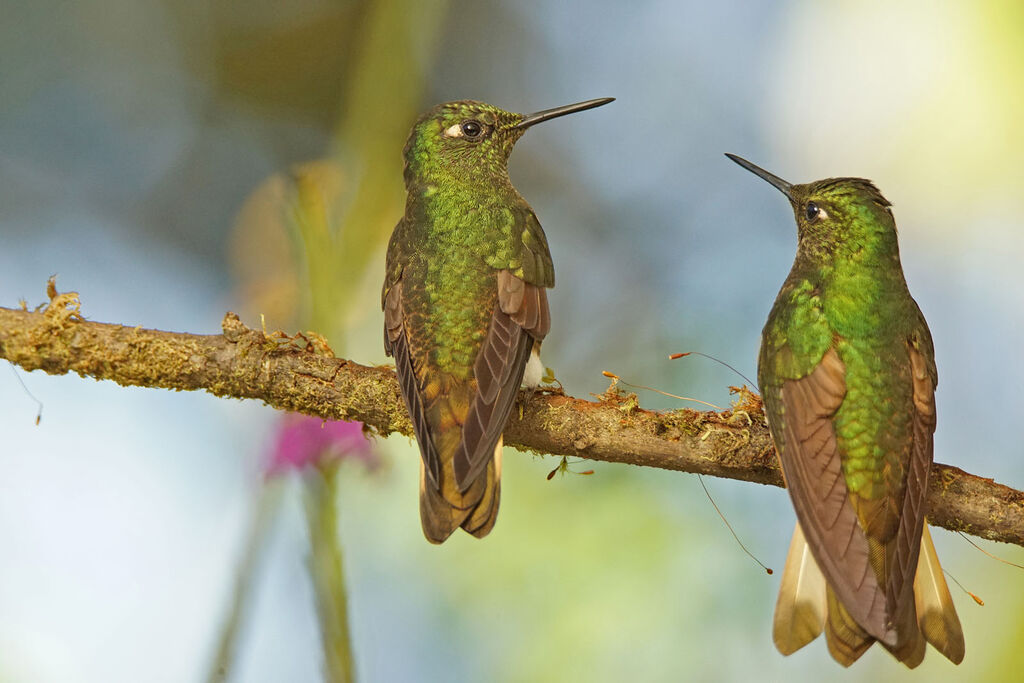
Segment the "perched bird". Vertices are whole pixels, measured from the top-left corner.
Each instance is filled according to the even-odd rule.
[[[965,656],[962,630],[928,530],[926,497],[936,421],[934,394],[937,378],[931,335],[921,311],[907,289],[899,255],[896,228],[890,205],[870,180],[838,177],[800,185],[791,184],[731,153],[728,158],[775,186],[790,200],[798,225],[798,247],[794,264],[775,301],[762,334],[758,374],[766,414],[797,519],[776,605],[773,634],[777,649],[787,656],[825,632],[830,655],[844,666],[854,663],[876,640],[910,669],[922,662],[927,642],[956,664]]]
[[[506,165],[513,146],[529,127],[554,118],[612,102],[606,97],[525,115],[508,112],[482,102],[458,101],[438,105],[417,119],[404,149],[407,206],[389,241],[382,297],[385,352],[395,358],[397,374],[421,453],[420,507],[423,532],[430,542],[441,543],[459,526],[478,538],[492,530],[499,506],[502,433],[522,382],[536,387],[543,371],[538,346],[549,330],[550,320],[546,289],[554,286],[554,272],[546,237],[532,209],[511,184]]]

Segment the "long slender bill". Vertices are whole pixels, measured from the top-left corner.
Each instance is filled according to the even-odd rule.
[[[724,153],[728,158],[752,173],[763,179],[779,190],[789,198],[791,198],[793,185],[764,169],[736,155],[729,153]]]
[[[524,129],[539,123],[570,114],[602,106],[615,100],[615,98],[608,97],[589,100],[577,103],[540,111],[526,116],[515,128]]]

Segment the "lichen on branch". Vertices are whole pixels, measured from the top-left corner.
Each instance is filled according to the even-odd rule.
[[[121,384],[181,390],[203,390],[221,397],[258,399],[273,407],[334,420],[359,420],[379,435],[412,433],[393,369],[383,366],[367,366],[335,357],[322,337],[312,332],[294,335],[250,329],[233,312],[224,316],[222,335],[196,335],[85,321],[76,292],[60,293],[50,286],[50,303],[38,310],[0,308],[0,356],[27,370],[42,370],[50,374],[74,373]],[[521,395],[521,411],[514,411],[505,431],[505,443],[523,451],[683,471],[778,486],[784,484],[757,395],[740,390],[739,402],[727,411],[678,410],[663,412],[641,409],[634,394],[624,395],[613,387],[595,400],[576,399],[557,389]],[[1024,546],[1024,496],[1022,492],[947,465],[933,465],[929,490],[929,521],[936,526]]]

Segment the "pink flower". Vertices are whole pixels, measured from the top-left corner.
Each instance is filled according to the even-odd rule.
[[[378,463],[369,441],[363,433],[363,423],[355,421],[326,421],[320,418],[287,412],[279,425],[272,453],[265,470],[266,477],[276,476],[293,469],[300,470],[306,467],[337,459],[353,457],[372,467]]]

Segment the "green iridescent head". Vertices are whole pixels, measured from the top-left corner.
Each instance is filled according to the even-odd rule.
[[[728,158],[766,181],[781,191],[789,200],[793,208],[798,228],[798,237],[801,248],[824,247],[830,254],[844,247],[860,248],[870,238],[895,237],[896,228],[889,202],[871,181],[863,178],[831,178],[804,184],[792,184],[740,157],[726,153]]]
[[[491,179],[507,175],[507,162],[514,144],[530,126],[565,115],[604,105],[614,98],[603,98],[578,103],[525,115],[506,111],[482,102],[467,100],[439,104],[421,116],[414,125],[404,151],[406,163],[405,176],[407,186],[421,181],[426,177],[439,175],[451,179],[464,179],[470,181],[477,178]]]

